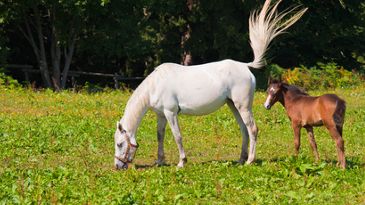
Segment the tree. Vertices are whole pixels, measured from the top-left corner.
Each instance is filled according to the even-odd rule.
[[[37,60],[43,81],[46,87],[53,87],[56,91],[65,88],[68,73],[74,52],[76,42],[80,33],[85,25],[85,11],[88,1],[78,0],[59,1],[55,0],[27,0],[9,1],[5,5],[9,14],[6,19],[8,23],[17,24],[17,28],[29,43]]]
[[[165,62],[182,63],[187,56],[193,57],[193,64],[210,62],[228,58],[245,62],[252,60],[252,53],[248,39],[248,17],[251,11],[259,7],[263,0],[244,1],[240,0],[223,1],[217,0],[188,0],[182,1],[160,0],[101,0],[97,1],[85,0],[16,0],[6,0],[0,3],[0,24],[3,29],[0,34],[5,34],[7,38],[0,38],[0,46],[4,45],[10,49],[11,54],[16,53],[9,61],[26,61],[29,55],[19,38],[14,39],[13,36],[20,36],[28,42],[41,71],[45,86],[60,89],[65,87],[67,74],[71,64],[73,69],[85,71],[95,71],[109,73],[121,73],[127,76],[136,76],[147,75],[158,65]],[[284,68],[302,64],[310,68],[318,62],[334,62],[348,69],[364,69],[365,47],[365,3],[360,0],[347,1],[339,0],[320,1],[316,0],[287,0],[277,9],[282,10],[293,4],[301,4],[309,9],[302,19],[291,28],[287,34],[281,36],[272,44],[267,57]],[[0,49],[0,57],[6,54]]]

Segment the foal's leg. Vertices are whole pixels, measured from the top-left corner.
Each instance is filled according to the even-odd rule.
[[[292,121],[292,126],[294,133],[294,138],[295,152],[295,156],[298,156],[300,147],[300,135],[301,125],[299,123],[293,122]]]
[[[344,145],[344,141],[340,133],[342,130],[342,126],[340,131],[337,129],[335,125],[331,126],[331,125],[326,124],[326,126],[329,131],[332,138],[336,143],[338,159],[338,163],[336,164],[341,166],[341,168],[345,169],[346,165],[345,154]]]
[[[308,139],[310,143],[313,153],[314,153],[316,162],[320,161],[319,160],[319,155],[317,149],[317,145],[314,137],[313,128],[312,126],[305,126],[305,128],[307,131],[308,135]]]
[[[164,142],[165,130],[167,122],[166,117],[162,115],[158,115],[157,133],[158,145],[158,158],[156,162],[157,165],[164,165],[165,163],[164,146]]]
[[[182,142],[182,138],[178,122],[177,113],[175,113],[171,111],[166,110],[164,113],[169,124],[175,139],[175,141],[178,147],[180,158],[179,162],[177,166],[182,168],[187,161],[187,158],[186,158]]]
[[[239,112],[234,105],[232,101],[228,100],[227,103],[227,104],[231,110],[236,120],[239,125],[242,137],[243,137],[241,154],[240,157],[239,163],[241,164],[245,162],[247,160],[248,156],[248,135],[249,137],[248,133],[247,128],[243,121]]]

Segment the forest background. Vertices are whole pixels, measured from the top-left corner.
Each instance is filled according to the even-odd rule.
[[[30,65],[39,70],[41,75],[33,77],[39,87],[49,87],[57,90],[69,87],[68,77],[69,71],[79,71],[118,74],[126,77],[147,75],[158,65],[165,62],[171,62],[189,65],[205,63],[229,58],[244,62],[250,62],[253,58],[248,36],[248,18],[251,12],[264,2],[259,0],[232,0],[228,1],[212,0],[188,0],[184,1],[158,0],[102,0],[96,1],[84,0],[5,0],[0,2],[0,60],[1,70],[22,82],[25,76],[15,68],[6,68],[9,64]],[[277,67],[294,70],[299,67],[301,71],[324,70],[330,67],[330,73],[341,71],[348,72],[365,73],[365,2],[360,0],[347,1],[343,0],[285,0],[278,9],[283,10],[291,5],[299,5],[310,8],[300,21],[273,42],[268,53],[269,68],[255,72],[259,88],[264,87],[268,73],[277,71]],[[104,82],[88,77],[86,81],[108,85],[111,81]],[[338,74],[333,77],[332,81],[338,78]],[[296,75],[292,72],[285,75]],[[291,76],[292,82],[296,76]],[[272,67],[272,63],[278,64]],[[282,70],[277,73],[282,74]]]

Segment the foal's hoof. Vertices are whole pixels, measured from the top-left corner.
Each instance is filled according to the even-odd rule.
[[[337,161],[336,166],[339,167],[344,170],[345,168],[346,170],[346,164],[344,163],[338,162]]]

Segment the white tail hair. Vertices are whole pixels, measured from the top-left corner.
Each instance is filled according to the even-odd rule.
[[[248,63],[248,66],[258,69],[266,65],[265,54],[268,48],[271,41],[277,36],[282,33],[288,28],[293,25],[296,21],[300,19],[302,15],[306,12],[307,8],[302,9],[297,12],[293,12],[299,8],[299,6],[292,7],[280,13],[277,12],[277,8],[281,0],[278,0],[274,5],[270,5],[272,0],[266,0],[260,12],[256,10],[251,13],[249,20],[249,32],[250,44],[253,50],[254,56],[253,62]],[[289,14],[293,15],[289,19],[284,20],[282,19]]]

